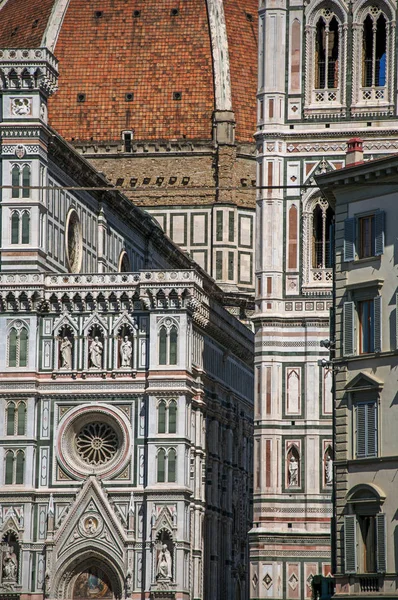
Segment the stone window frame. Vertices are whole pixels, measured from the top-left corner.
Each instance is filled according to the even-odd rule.
[[[351,112],[353,116],[370,116],[376,114],[385,116],[393,114],[394,108],[395,48],[395,31],[396,27],[395,18],[396,9],[389,0],[376,0],[369,2],[364,6],[362,2],[356,0],[353,9],[352,42],[352,103]],[[383,89],[376,88],[369,90],[362,85],[362,60],[363,26],[366,16],[371,15],[372,19],[376,16],[374,9],[379,11],[377,18],[382,13],[386,21],[386,84]],[[365,99],[365,95],[371,96]]]
[[[16,400],[12,399],[7,402],[5,408],[5,424],[6,422],[5,432],[6,436],[25,436],[26,432],[27,418],[26,420],[27,412],[27,405],[25,400]],[[12,406],[14,408],[12,432],[9,431],[10,415]],[[24,407],[24,411],[21,416],[20,410],[21,405]],[[23,428],[23,434],[18,432]],[[21,418],[22,416],[22,424],[21,422]]]
[[[24,485],[25,478],[26,454],[24,449],[18,448],[7,448],[4,454],[4,485]],[[20,479],[17,477],[18,473],[18,461],[19,457],[22,457],[22,470]],[[8,456],[12,456],[12,462],[8,462]],[[11,481],[9,481],[9,475],[11,475]],[[9,472],[11,467],[11,473]]]
[[[11,191],[11,199],[26,199],[30,198],[31,188],[30,190],[32,173],[31,168],[31,164],[29,163],[12,162],[10,165],[10,171],[12,188]],[[27,173],[27,181],[24,180]]]
[[[332,285],[333,270],[332,267],[313,268],[313,262],[312,233],[313,227],[313,216],[316,206],[320,205],[323,212],[326,217],[326,212],[330,205],[322,196],[319,190],[315,191],[312,190],[305,193],[302,203],[302,221],[303,225],[302,234],[302,284],[303,288],[316,289],[326,289],[331,291]]]
[[[344,116],[346,112],[347,101],[346,94],[348,25],[347,20],[347,11],[338,0],[332,0],[325,2],[324,0],[320,2],[311,2],[306,11],[305,42],[305,83],[304,118],[330,117],[336,115]],[[315,88],[316,77],[315,66],[316,37],[317,25],[320,19],[324,19],[328,24],[334,16],[337,20],[339,36],[338,65],[338,88],[319,90]]]
[[[27,208],[22,210],[12,209],[10,217],[10,245],[26,245],[30,244],[30,225],[31,217],[30,212]],[[13,228],[14,224],[13,222],[16,215],[17,219],[17,239],[13,241]],[[26,239],[26,235],[28,239],[24,241],[24,236]],[[27,216],[27,222],[25,219]]]
[[[176,366],[179,364],[180,340],[180,328],[179,323],[177,320],[170,317],[165,317],[158,322],[157,327],[157,337],[158,341],[157,348],[158,352],[157,353],[158,364],[161,366]],[[170,362],[171,352],[172,348],[171,343],[172,345],[171,334],[174,330],[176,334],[175,349],[175,362]],[[166,336],[165,341],[165,349],[166,353],[164,362],[161,354],[162,352],[162,346],[161,348],[163,331],[165,331]]]
[[[29,350],[30,328],[26,322],[18,319],[13,321],[8,325],[7,330],[7,350],[6,365],[8,369],[19,369],[22,367],[28,368],[29,364]],[[16,330],[17,334],[16,343],[16,362],[15,366],[10,366],[10,337],[13,330]],[[20,352],[21,348],[20,341],[21,334],[24,329],[26,332],[26,364],[20,365]]]
[[[173,398],[170,399],[162,398],[157,402],[157,434],[177,434],[177,421],[178,407],[178,403],[177,399]],[[173,405],[175,408],[174,425],[174,431],[170,431],[170,409]],[[161,406],[164,407],[164,431],[160,431],[161,427],[161,419],[160,421],[161,413]]]
[[[177,448],[173,446],[171,447],[166,447],[162,446],[157,448],[156,455],[156,482],[159,483],[169,484],[170,483],[177,483],[177,463],[178,455]],[[174,479],[170,479],[169,454],[174,451]],[[163,481],[160,481],[159,458],[161,452],[163,453],[164,461],[164,466],[163,475],[164,473]]]

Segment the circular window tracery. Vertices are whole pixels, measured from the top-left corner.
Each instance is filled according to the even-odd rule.
[[[85,463],[97,466],[108,463],[116,454],[118,447],[118,441],[117,434],[108,424],[99,422],[90,423],[83,427],[76,437],[76,445],[77,451],[80,457]]]
[[[92,404],[78,407],[68,412],[62,420],[58,431],[57,454],[62,469],[71,477],[83,478],[91,473],[101,477],[111,477],[119,473],[126,467],[131,455],[131,425],[123,413],[117,409],[108,405],[96,405]]]

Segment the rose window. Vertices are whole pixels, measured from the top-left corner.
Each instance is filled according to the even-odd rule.
[[[84,426],[76,436],[76,449],[81,459],[86,463],[92,465],[103,465],[110,461],[115,455],[118,449],[118,438],[116,433],[108,424],[99,422],[93,422]]]

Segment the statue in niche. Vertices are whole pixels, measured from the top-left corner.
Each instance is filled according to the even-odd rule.
[[[2,562],[2,578],[3,582],[17,582],[18,563],[16,555],[14,551],[14,547],[7,544],[2,545],[2,553],[3,557]]]
[[[166,544],[163,544],[158,554],[157,569],[156,573],[157,579],[167,580],[171,579],[172,572],[171,565],[171,555]]]
[[[122,342],[120,346],[120,350],[121,366],[122,368],[126,368],[131,367],[132,351],[132,343],[129,339],[127,335],[125,335]]]
[[[89,350],[91,365],[91,367],[99,369],[102,367],[102,359],[103,345],[101,341],[99,340],[98,336],[95,336],[90,345]]]
[[[328,454],[326,459],[325,466],[325,481],[327,485],[331,485],[333,482],[333,462],[332,458],[330,454]]]
[[[298,479],[298,473],[299,465],[298,461],[294,455],[292,453],[289,461],[289,465],[288,469],[289,473],[289,487],[297,487],[299,486]]]
[[[72,343],[70,339],[65,335],[61,340],[60,344],[61,364],[61,368],[66,369],[72,369]]]

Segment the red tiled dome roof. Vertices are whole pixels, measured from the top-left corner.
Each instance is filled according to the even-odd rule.
[[[211,139],[212,115],[216,107],[214,66],[212,54],[212,44],[206,0],[78,0],[70,0],[66,11],[56,12],[56,0],[7,0],[0,9],[0,47],[33,47],[48,44],[59,61],[59,90],[49,102],[49,115],[52,126],[67,139],[103,141],[120,140],[122,130],[134,130],[135,139]],[[252,141],[256,118],[257,52],[257,0],[224,0],[224,7],[229,56],[232,104],[236,119],[236,139],[242,141]],[[84,94],[84,102],[76,101],[80,94]],[[181,99],[173,99],[174,93],[181,93]],[[57,25],[61,20],[62,24],[57,37]],[[133,100],[128,100],[126,94],[134,94]],[[51,48],[51,35],[56,43]]]

